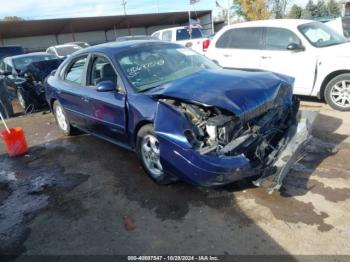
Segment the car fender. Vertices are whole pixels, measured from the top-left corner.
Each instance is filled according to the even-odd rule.
[[[350,72],[350,57],[348,56],[322,56],[318,58],[317,65],[317,76],[315,84],[311,95],[314,96],[322,97],[322,94],[320,94],[324,82],[327,77],[332,74],[336,72],[346,72],[346,71]]]
[[[184,135],[184,130],[190,128],[190,124],[184,114],[172,106],[160,101],[157,103],[157,109],[154,122],[154,130],[157,136],[159,142],[161,155],[161,163],[165,171],[174,174],[183,180],[193,184],[204,185],[211,183],[209,181],[219,176],[226,177],[236,173],[235,179],[252,176],[254,174],[246,170],[250,167],[249,161],[244,155],[232,156],[228,157],[211,155],[202,155],[195,151]],[[185,174],[191,174],[190,176]]]

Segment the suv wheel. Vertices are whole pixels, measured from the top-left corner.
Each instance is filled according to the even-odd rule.
[[[328,104],[334,109],[341,111],[350,111],[350,73],[345,73],[347,74],[342,74],[334,78],[327,84],[324,95],[327,103]]]

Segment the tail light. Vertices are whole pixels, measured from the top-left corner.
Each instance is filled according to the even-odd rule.
[[[207,49],[208,49],[210,44],[210,40],[208,39],[206,40],[204,40],[202,44],[203,44],[203,52],[207,51]]]

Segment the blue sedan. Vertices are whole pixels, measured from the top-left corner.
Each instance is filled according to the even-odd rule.
[[[210,60],[191,50],[177,44],[157,41],[130,41],[118,43],[110,43],[87,48],[75,53],[63,62],[60,67],[49,76],[45,84],[47,100],[57,121],[59,127],[66,135],[70,135],[74,127],[136,152],[145,171],[152,179],[161,184],[165,184],[179,180],[202,186],[217,186],[227,184],[248,177],[257,176],[256,185],[264,185],[269,178],[272,182],[268,185],[275,190],[280,188],[283,179],[302,148],[309,137],[309,130],[298,113],[298,103],[293,97],[292,87],[293,79],[289,77],[266,72],[248,72],[223,69]]]

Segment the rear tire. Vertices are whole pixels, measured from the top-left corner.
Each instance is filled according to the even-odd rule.
[[[350,73],[346,73],[337,76],[332,79],[327,85],[325,89],[324,96],[326,101],[328,105],[330,105],[333,109],[341,111],[350,111]]]
[[[72,135],[72,128],[70,124],[64,109],[62,105],[57,101],[55,101],[53,105],[53,112],[57,123],[59,127],[64,134],[68,136]]]
[[[173,177],[165,173],[161,164],[160,163],[160,154],[159,143],[153,129],[153,125],[149,124],[142,127],[139,131],[137,135],[136,148],[136,152],[139,160],[143,168],[149,177],[159,184],[169,184],[177,180],[173,178]]]

